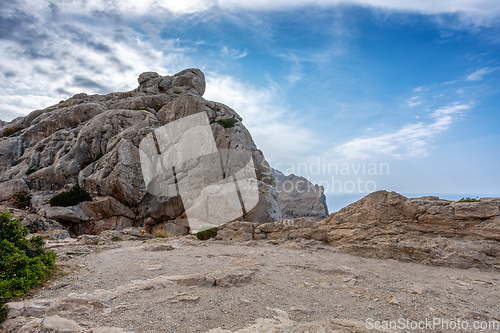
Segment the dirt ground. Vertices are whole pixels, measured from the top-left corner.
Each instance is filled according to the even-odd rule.
[[[49,246],[60,254],[59,265],[67,274],[54,279],[30,296],[30,300],[81,296],[94,299],[100,304],[87,313],[64,315],[91,331],[95,326],[117,327],[129,332],[369,332],[376,328],[390,328],[394,331],[409,332],[463,331],[466,322],[468,331],[499,331],[494,325],[500,321],[500,273],[496,271],[427,266],[390,260],[357,257],[342,253],[332,247],[315,241],[289,242],[250,241],[245,243],[217,241],[199,241],[189,237],[110,242],[105,245],[79,245],[62,241],[50,242]]]

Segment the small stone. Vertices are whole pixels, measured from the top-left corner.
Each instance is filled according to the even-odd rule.
[[[392,305],[398,305],[400,304],[400,300],[397,298],[396,297],[392,297],[389,301],[388,303]]]
[[[72,320],[66,319],[56,315],[50,316],[45,318],[42,322],[40,326],[41,328],[41,332],[47,332],[68,333],[77,333],[83,331],[82,327]]]

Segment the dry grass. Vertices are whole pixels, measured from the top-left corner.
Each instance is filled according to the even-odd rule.
[[[165,229],[161,228],[157,229],[156,229],[153,234],[155,238],[171,238],[176,236],[172,234],[167,232]]]

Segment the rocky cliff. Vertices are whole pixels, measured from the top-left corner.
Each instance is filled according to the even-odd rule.
[[[187,69],[170,77],[151,72],[141,74],[138,79],[139,87],[129,92],[96,95],[78,94],[67,100],[4,124],[0,129],[0,200],[8,200],[18,193],[23,192],[29,195],[31,207],[42,215],[67,225],[74,234],[88,233],[97,234],[104,230],[125,228],[144,224],[149,231],[159,228],[171,233],[184,234],[204,223],[219,224],[225,219],[254,221],[262,223],[279,220],[281,216],[273,175],[262,153],[256,146],[238,114],[226,105],[204,100],[205,82],[203,73],[197,69]],[[93,200],[66,207],[51,206],[48,202],[55,194],[72,189],[76,185],[89,193]],[[207,215],[219,220],[202,221]]]
[[[280,202],[283,218],[290,219],[302,217],[312,217],[319,221],[320,220],[328,217],[328,210],[326,202],[326,197],[322,186],[315,185],[305,178],[292,174],[285,176],[282,172],[273,169],[273,174],[276,180],[276,187]]]
[[[458,202],[440,199],[432,196],[417,198],[407,198],[395,192],[377,191],[331,215],[326,219],[320,222],[320,226],[327,229],[326,241],[348,252],[361,255],[412,261],[435,265],[442,265],[466,268],[470,267],[495,268],[500,269],[500,198],[483,198],[478,202]]]

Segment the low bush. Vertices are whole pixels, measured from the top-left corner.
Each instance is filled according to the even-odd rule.
[[[29,175],[37,171],[38,171],[38,169],[32,168],[31,168],[26,171],[26,175]]]
[[[158,104],[153,107],[156,112],[157,112],[166,104]]]
[[[480,199],[468,197],[464,198],[463,198],[458,201],[459,202],[479,202],[480,200]]]
[[[51,251],[46,251],[43,247],[44,242],[42,237],[38,236],[26,239],[29,232],[27,228],[20,225],[19,220],[11,218],[10,213],[0,213],[0,322],[5,320],[9,310],[4,304],[13,298],[21,296],[35,286],[46,280],[55,270],[55,260],[56,254]]]
[[[227,119],[222,119],[217,122],[225,128],[230,128],[234,127],[234,126],[238,121],[238,120],[234,118],[231,118]]]
[[[218,231],[218,228],[214,226],[204,226],[200,228],[196,234],[196,237],[200,240],[207,240],[216,236]]]
[[[77,185],[75,185],[70,191],[66,192],[62,192],[56,195],[49,200],[50,206],[58,206],[63,207],[74,206],[81,202],[88,201],[93,201],[89,193],[88,193]]]
[[[4,129],[2,132],[1,137],[7,137],[16,133],[24,129],[24,127],[18,126],[14,127],[12,127]]]
[[[31,197],[29,193],[24,191],[22,191],[13,195],[12,199],[11,200],[13,204],[14,204],[16,208],[21,209],[27,208],[29,205]]]

